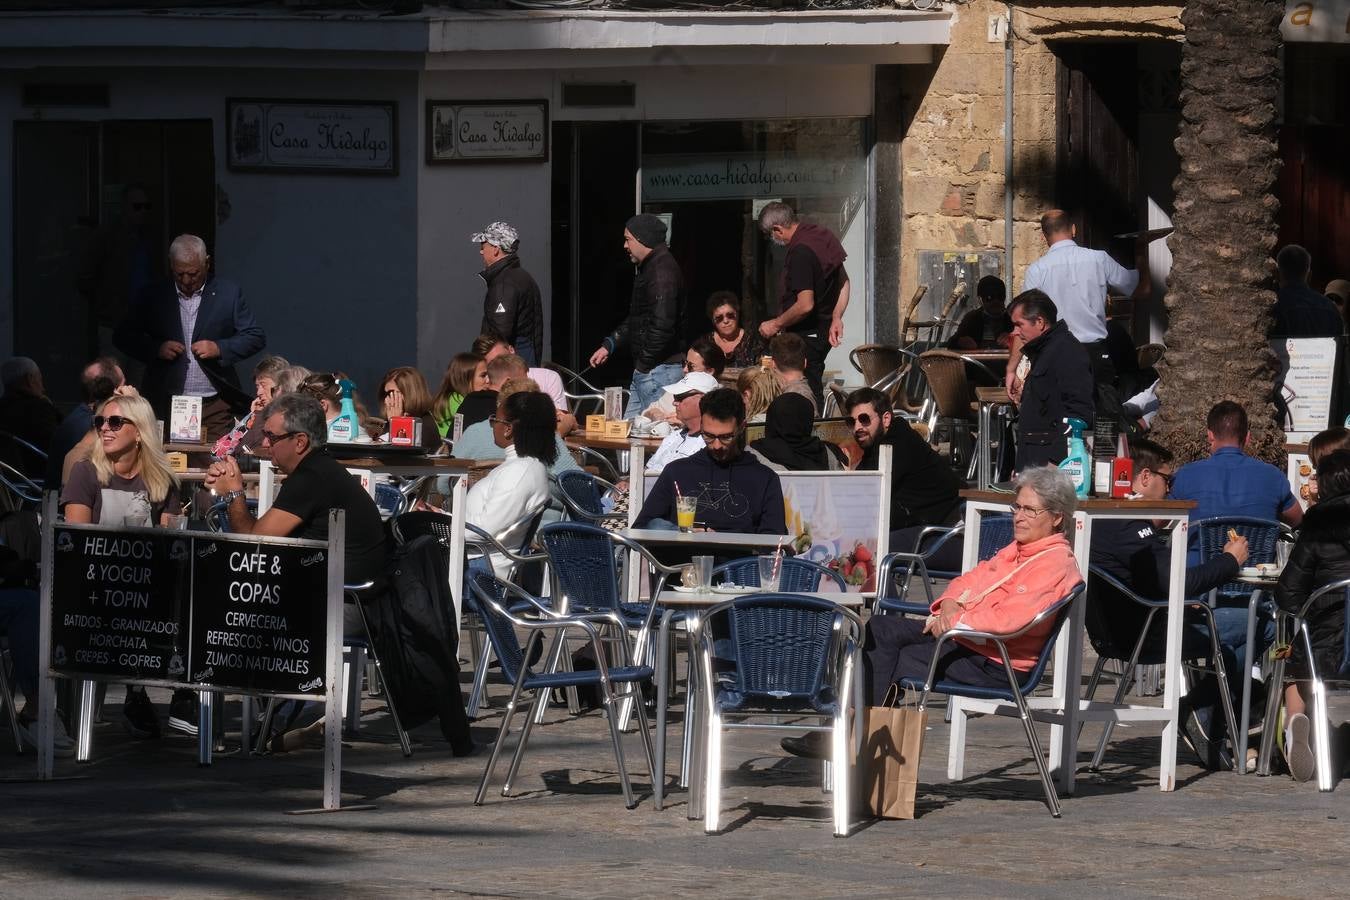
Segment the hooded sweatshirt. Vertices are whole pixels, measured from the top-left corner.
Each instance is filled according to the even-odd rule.
[[[634,523],[639,529],[657,517],[675,522],[675,499],[677,494],[698,497],[695,522],[714,531],[741,533],[786,534],[785,510],[781,486],[777,474],[750,455],[743,452],[728,463],[717,462],[706,448],[689,457],[671,462],[662,471]]]

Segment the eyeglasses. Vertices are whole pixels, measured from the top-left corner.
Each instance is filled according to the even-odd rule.
[[[274,446],[281,442],[302,433],[297,431],[287,432],[279,435],[275,435],[265,430],[261,434],[263,442],[268,445]]]
[[[1150,470],[1164,481],[1167,490],[1170,492],[1173,486],[1176,475],[1154,470]]]
[[[1042,514],[1048,512],[1048,508],[1044,507],[1025,506],[1014,502],[1010,507],[1011,512],[1014,517],[1023,514],[1032,519],[1036,519]]]
[[[101,416],[102,415],[93,417],[93,425],[95,431],[101,431],[105,425],[110,431],[115,432],[119,431],[124,425],[133,424],[130,419],[119,415]]]
[[[855,417],[853,416],[846,416],[845,421],[848,427],[852,428],[859,424],[863,427],[869,427],[872,423],[873,419],[871,415],[867,413],[861,413]]]
[[[727,434],[715,434],[704,432],[701,435],[706,444],[711,445],[715,443],[720,443],[723,445],[729,445],[737,439],[740,433],[739,429]]]
[[[738,316],[735,312],[728,312],[714,315],[712,320],[717,323],[725,321],[733,321],[737,320]]]
[[[493,426],[500,424],[508,426],[514,426],[515,422],[516,421],[491,415],[488,419],[488,422]]]

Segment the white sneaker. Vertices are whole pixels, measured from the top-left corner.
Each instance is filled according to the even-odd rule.
[[[1311,723],[1307,715],[1300,713],[1290,717],[1286,726],[1285,745],[1285,755],[1292,776],[1295,781],[1304,782],[1310,781],[1316,774],[1316,758],[1311,743]]]
[[[55,758],[69,758],[74,756],[75,746],[73,739],[68,734],[60,717],[56,716],[54,720],[53,747]],[[20,730],[24,743],[35,750],[39,747],[37,737],[38,727],[36,721],[28,722],[20,721]]]

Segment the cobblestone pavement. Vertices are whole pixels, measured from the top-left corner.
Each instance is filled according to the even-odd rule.
[[[725,833],[710,837],[686,817],[686,794],[676,788],[664,812],[653,809],[638,739],[630,734],[625,744],[641,800],[636,810],[625,810],[602,716],[593,712],[575,720],[556,707],[532,738],[513,798],[500,797],[503,760],[486,806],[474,808],[471,797],[487,757],[453,759],[433,728],[420,728],[413,758],[402,758],[376,701],[368,712],[363,736],[344,749],[344,803],[375,803],[376,810],[293,817],[285,811],[320,805],[322,752],[315,748],[264,758],[218,757],[211,768],[196,767],[194,740],[170,734],[155,742],[132,741],[112,722],[96,726],[94,760],[86,766],[58,760],[58,781],[35,783],[33,756],[15,757],[0,733],[0,799],[7,825],[0,837],[0,897],[137,897],[303,895],[374,897],[423,895],[643,897],[679,894],[729,896],[1050,896],[1343,895],[1345,888],[1344,849],[1350,836],[1350,787],[1326,794],[1287,778],[1202,772],[1182,746],[1177,792],[1157,791],[1158,728],[1120,728],[1099,775],[1084,771],[1094,732],[1083,735],[1079,787],[1058,821],[1047,814],[1020,726],[1014,719],[971,719],[965,783],[945,782],[946,727],[935,709],[925,749],[917,820],[861,823],[849,839],[834,839],[817,764],[783,756],[774,735],[742,732],[731,735],[722,805]],[[475,734],[486,739],[500,722],[498,708],[487,710]],[[163,710],[167,694],[151,691]]]

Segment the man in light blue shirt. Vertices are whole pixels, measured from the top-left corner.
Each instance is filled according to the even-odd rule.
[[[1088,350],[1098,382],[1113,382],[1115,373],[1107,352],[1106,301],[1109,288],[1121,294],[1138,296],[1148,292],[1151,286],[1147,274],[1147,237],[1141,237],[1136,245],[1137,271],[1125,269],[1103,251],[1081,247],[1075,242],[1076,228],[1063,210],[1051,210],[1041,217],[1042,233],[1049,248],[1046,254],[1031,264],[1026,272],[1021,290],[1039,289],[1049,296],[1070,331]],[[1019,353],[1012,352],[1009,373],[1015,369]]]

